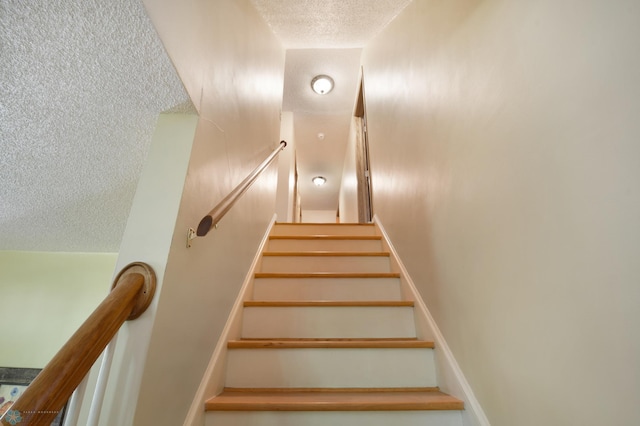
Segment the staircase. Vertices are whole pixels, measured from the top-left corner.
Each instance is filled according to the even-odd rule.
[[[294,426],[345,425],[462,426],[463,402],[439,391],[436,379],[433,342],[420,340],[416,336],[413,301],[403,300],[400,274],[394,272],[393,263],[374,225],[340,224],[275,224],[253,280],[252,299],[245,301],[242,313],[242,338],[228,342],[225,390],[206,402],[206,426]]]

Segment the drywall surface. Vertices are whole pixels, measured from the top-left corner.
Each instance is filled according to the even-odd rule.
[[[358,134],[357,133],[360,129],[357,122],[361,118],[353,116],[351,120],[350,130],[344,157],[344,162],[339,197],[339,211],[340,221],[344,223],[356,223],[359,221],[358,212],[358,180],[356,162],[356,150]]]
[[[306,210],[302,209],[302,218],[301,222],[306,223],[336,223],[336,210]]]
[[[185,246],[188,227],[196,227],[200,220],[279,145],[284,63],[284,52],[279,42],[248,1],[227,0],[211,2],[193,0],[184,2],[156,1],[145,2],[152,20],[191,96],[197,95],[196,106],[200,114],[181,185],[181,197],[175,205],[177,215],[167,229],[172,236],[165,246],[167,255],[161,291],[157,297],[153,321],[150,328],[148,351],[128,354],[128,359],[144,366],[137,394],[132,402],[119,397],[113,400],[111,415],[101,420],[101,424],[172,426],[182,424],[261,239],[275,212],[277,180],[277,162],[273,163],[220,222],[220,226],[205,237],[196,239],[190,249]],[[132,366],[124,366],[120,371],[119,389],[127,388],[127,375],[135,374]],[[134,410],[115,409],[119,403]]]
[[[2,306],[0,317],[3,323],[2,340],[0,347],[0,365],[5,367],[28,368],[43,368],[103,300],[108,295],[117,257],[116,253],[79,253],[0,251],[0,299]]]
[[[276,197],[276,213],[278,222],[293,222],[294,214],[294,200],[296,193],[296,153],[294,135],[294,114],[290,111],[283,111],[281,116],[280,139],[287,142],[287,146],[280,153],[277,160],[278,166],[278,183]]]
[[[117,262],[118,271],[131,262],[145,262],[153,268],[157,277],[156,293],[150,306],[137,320],[126,322],[119,331],[116,340],[116,348],[99,425],[132,425],[145,366],[146,356],[157,312],[159,298],[163,291],[166,267],[193,142],[199,120],[196,115],[162,114],[159,118],[145,166],[140,179],[129,216]]]
[[[640,284],[640,188],[640,120],[636,119],[640,108],[639,3],[635,1],[470,1],[415,1],[368,46],[363,53],[375,208],[493,426],[582,425],[627,425],[640,423],[636,402],[640,399]]]

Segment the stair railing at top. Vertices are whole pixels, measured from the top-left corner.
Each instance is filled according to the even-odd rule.
[[[138,318],[147,308],[151,302],[155,293],[156,279],[153,269],[147,264],[136,262],[126,266],[115,279],[110,293],[38,375],[4,415],[0,419],[0,425],[47,425],[51,424],[107,345],[112,339],[125,321]]]
[[[187,247],[191,247],[191,241],[197,237],[204,237],[213,228],[217,228],[218,223],[222,218],[248,189],[262,172],[267,168],[280,152],[287,146],[287,142],[283,140],[276,149],[219,203],[201,220],[197,228],[197,231],[191,228],[188,230],[187,243]]]

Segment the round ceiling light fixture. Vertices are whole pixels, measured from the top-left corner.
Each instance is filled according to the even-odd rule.
[[[325,184],[326,182],[326,178],[321,176],[315,176],[317,177],[312,178],[312,182],[317,186],[321,186]]]
[[[334,82],[332,78],[326,75],[319,75],[314,77],[311,82],[311,86],[314,92],[318,94],[323,95],[328,94],[332,90],[334,86]]]

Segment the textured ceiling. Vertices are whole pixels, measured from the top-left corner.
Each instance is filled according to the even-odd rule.
[[[167,110],[196,113],[139,0],[52,0],[40,2],[21,0],[0,0],[0,250],[75,251],[118,251],[133,196],[159,113]],[[312,54],[290,51],[285,84],[285,108],[297,115],[296,134],[302,149],[299,156],[316,161],[299,167],[320,174],[341,173],[343,151],[327,149],[333,141],[344,146],[345,138],[333,137],[348,127],[357,81],[359,49]],[[403,9],[411,0],[251,0],[287,49],[361,48]],[[336,90],[333,96],[310,103],[307,79],[317,68],[336,76]],[[309,206],[337,206],[335,188],[306,197]],[[324,145],[311,145],[318,128],[328,136]],[[304,151],[303,143],[309,143],[312,151]]]
[[[284,44],[286,49],[333,48],[361,48],[384,28],[412,0],[251,0],[254,5]]]
[[[0,171],[0,249],[55,251],[118,251],[132,199],[159,112],[173,108],[192,111],[192,105],[151,24],[141,3],[129,0],[50,0],[43,2],[12,0],[0,0]]]

